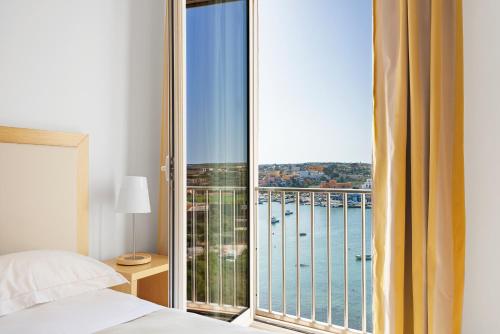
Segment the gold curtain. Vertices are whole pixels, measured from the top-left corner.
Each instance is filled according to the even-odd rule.
[[[465,225],[463,159],[463,56],[462,33],[462,0],[374,0],[374,210],[374,334],[426,333],[437,334],[460,333],[462,312],[464,267]]]

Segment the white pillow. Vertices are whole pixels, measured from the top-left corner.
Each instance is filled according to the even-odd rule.
[[[90,291],[106,288],[128,282],[125,278],[116,272],[109,266],[92,258],[66,251],[43,250],[7,254],[0,257],[0,316],[29,307],[36,304],[52,301]]]

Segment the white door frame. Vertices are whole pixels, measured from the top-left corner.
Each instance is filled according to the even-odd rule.
[[[174,261],[173,290],[173,307],[178,309],[185,310],[187,297],[186,292],[187,279],[186,276],[187,271],[186,266],[186,237],[187,233],[185,208],[187,195],[186,186],[186,78],[186,38],[186,0],[180,0],[171,1],[167,0],[167,7],[170,3],[172,9],[171,20],[173,21],[172,28],[172,33],[173,49],[171,55],[173,59],[173,128],[174,141],[173,145],[174,153],[173,166],[174,170],[173,175],[174,206],[173,204],[174,218],[172,223],[174,227],[173,236],[173,255]]]
[[[249,318],[244,319],[249,323],[253,321],[257,307],[257,303],[258,299],[257,292],[258,266],[257,261],[257,231],[256,227],[257,219],[257,204],[258,196],[256,196],[255,190],[258,185],[258,148],[259,144],[258,139],[258,79],[258,0],[249,0],[248,8],[249,40],[248,60],[249,68],[249,152],[249,186],[250,190],[249,203],[251,210],[249,210],[249,224],[250,242],[249,246],[250,274],[249,286],[250,292]]]
[[[258,28],[258,17],[257,13],[258,5],[258,0],[248,0],[248,83],[249,94],[248,99],[249,106],[248,110],[249,114],[249,123],[248,127],[249,133],[248,139],[249,143],[249,237],[249,309],[248,309],[231,322],[243,325],[249,325],[253,322],[257,305],[257,241],[255,224],[257,215],[257,200],[255,194],[255,190],[258,183],[258,161],[257,157],[258,149]]]
[[[173,283],[175,291],[171,291],[173,295],[173,307],[179,309],[186,310],[187,296],[186,291],[187,283],[186,246],[187,224],[185,211],[187,198],[186,179],[186,28],[186,0],[171,1],[172,10],[170,19],[173,21],[172,30],[173,52],[171,53],[173,60],[173,104],[174,164],[174,180],[173,187],[174,191],[173,252]],[[249,126],[249,251],[249,309],[232,321],[242,324],[250,324],[254,319],[257,297],[256,292],[257,272],[255,227],[254,223],[256,211],[255,188],[258,183],[258,166],[257,161],[258,138],[257,134],[258,126],[258,79],[258,66],[257,51],[258,39],[257,28],[258,18],[257,14],[258,0],[248,0],[248,58],[248,84],[249,94],[248,98]]]

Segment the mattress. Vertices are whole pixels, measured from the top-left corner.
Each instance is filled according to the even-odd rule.
[[[98,332],[102,334],[123,333],[165,333],[194,334],[217,333],[221,334],[232,333],[264,333],[264,332],[209,318],[173,309],[168,309],[133,296],[108,289],[102,289],[34,306],[24,310],[0,317],[0,333],[5,334],[17,333],[28,334],[81,334]]]

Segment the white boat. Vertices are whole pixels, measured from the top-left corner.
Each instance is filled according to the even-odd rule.
[[[337,208],[337,207],[341,207],[343,204],[341,200],[332,200],[331,202],[331,206]]]

